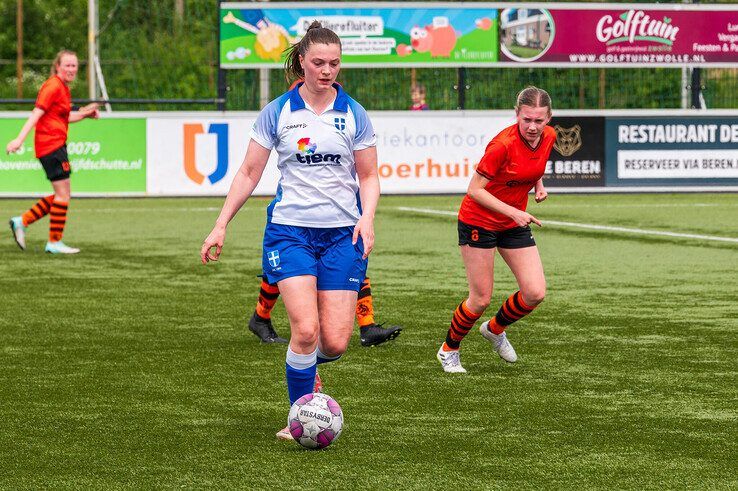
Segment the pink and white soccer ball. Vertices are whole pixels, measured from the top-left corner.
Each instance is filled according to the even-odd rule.
[[[331,397],[323,393],[311,393],[300,397],[291,407],[288,418],[288,427],[295,441],[304,447],[312,449],[321,449],[327,447],[340,436],[343,425],[343,415],[339,404]]]

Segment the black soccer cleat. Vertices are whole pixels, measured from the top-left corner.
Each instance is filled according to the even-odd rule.
[[[279,343],[286,344],[288,340],[279,336],[274,329],[270,319],[261,318],[255,311],[248,323],[249,330],[252,332],[265,343]]]
[[[381,324],[370,324],[360,328],[360,335],[361,345],[365,347],[375,346],[394,339],[399,336],[403,328],[400,326],[391,326],[388,328],[383,328],[383,323]]]

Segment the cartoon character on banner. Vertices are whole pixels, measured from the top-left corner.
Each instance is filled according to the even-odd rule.
[[[433,17],[433,24],[422,28],[415,26],[410,33],[412,49],[421,53],[426,52],[430,52],[431,57],[449,57],[456,44],[457,36],[447,17]]]
[[[256,39],[254,47],[257,56],[264,60],[279,61],[284,50],[291,44],[295,42],[284,27],[268,20],[264,15],[262,10],[242,10],[240,12],[242,19],[238,19],[231,10],[223,19],[223,22],[227,24],[234,24],[256,35]],[[251,54],[248,49],[243,47],[227,53],[227,59],[234,59],[238,58],[242,59]]]

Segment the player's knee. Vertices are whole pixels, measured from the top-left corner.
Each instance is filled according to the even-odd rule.
[[[492,293],[490,291],[489,293],[475,294],[470,295],[467,303],[467,307],[472,311],[478,313],[484,312],[490,304],[491,300]]]
[[[522,291],[523,300],[527,305],[532,306],[536,306],[541,303],[542,303],[545,298],[546,292],[546,288],[544,284],[543,286],[529,289],[523,292]]]
[[[350,338],[345,340],[334,339],[330,340],[321,340],[322,345],[321,350],[326,356],[331,358],[340,356],[344,354],[347,350]]]
[[[71,193],[66,191],[57,191],[59,192],[55,192],[54,197],[58,200],[64,202],[69,202],[71,197]]]
[[[306,322],[299,322],[291,326],[291,336],[298,345],[305,347],[313,346],[317,344],[319,328],[317,324]]]

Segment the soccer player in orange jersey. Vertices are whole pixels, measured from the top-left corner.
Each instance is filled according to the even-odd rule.
[[[515,362],[518,356],[506,337],[505,330],[509,325],[530,313],[545,298],[546,284],[541,260],[530,227],[531,222],[541,227],[541,221],[526,211],[529,190],[534,189],[536,202],[544,201],[548,195],[541,181],[548,158],[555,141],[555,131],[547,125],[551,117],[551,99],[545,91],[534,87],[529,87],[518,93],[516,109],[517,122],[501,132],[489,143],[472,179],[460,208],[458,223],[459,244],[469,284],[469,295],[455,310],[446,339],[436,354],[444,370],[451,373],[466,373],[459,359],[460,343],[490,304],[493,288],[495,249],[510,268],[518,282],[519,290],[506,299],[495,316],[480,325],[480,333],[492,343],[494,349],[506,362]]]
[[[16,242],[22,250],[26,249],[25,228],[50,213],[49,239],[45,248],[46,252],[68,254],[78,253],[79,249],[65,245],[62,240],[71,193],[70,180],[71,170],[67,153],[66,144],[68,125],[86,118],[97,118],[99,114],[95,103],[79,111],[72,111],[70,85],[76,77],[78,69],[78,61],[75,52],[63,50],[57,54],[51,69],[51,77],[41,86],[33,111],[17,137],[6,145],[6,151],[10,153],[19,150],[31,129],[36,128],[34,142],[36,156],[40,161],[53,188],[54,194],[44,197],[22,215],[11,218],[10,226]]]

